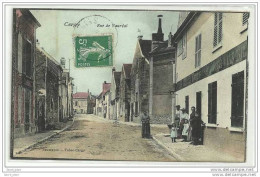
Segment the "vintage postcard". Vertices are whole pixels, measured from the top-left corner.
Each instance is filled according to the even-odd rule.
[[[173,8],[167,10],[143,9],[73,8],[42,8],[12,8],[12,14],[12,49],[11,118],[10,158],[17,160],[74,160],[172,162],[220,162],[245,163],[249,157],[247,153],[248,135],[248,121],[253,119],[248,114],[248,101],[250,77],[249,73],[250,67],[249,48],[253,43],[247,42],[255,34],[250,32],[254,15],[246,8],[232,10],[193,10],[189,7],[185,10],[177,10]]]

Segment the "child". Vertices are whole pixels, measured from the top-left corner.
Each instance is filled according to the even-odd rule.
[[[172,144],[174,142],[176,142],[177,134],[177,128],[175,123],[173,123],[172,126],[171,131],[171,135],[170,136],[172,140]]]
[[[189,130],[189,126],[188,121],[189,120],[185,119],[183,126],[182,136],[184,140],[182,141],[187,142],[187,138]]]

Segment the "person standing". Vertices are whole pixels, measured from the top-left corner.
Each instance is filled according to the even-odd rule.
[[[198,113],[195,113],[195,117],[192,122],[192,133],[193,145],[198,145],[199,143],[199,139],[201,138],[201,134],[202,128],[201,126],[203,123]]]
[[[189,122],[189,131],[187,140],[192,142],[190,143],[193,144],[192,133],[193,120],[195,119],[195,108],[193,105],[191,108],[192,113],[191,111]]]
[[[172,124],[171,132],[170,136],[172,140],[172,144],[174,142],[176,142],[177,134],[177,128],[175,123]]]
[[[187,138],[189,130],[189,126],[188,119],[185,119],[185,121],[183,125],[182,136],[184,140],[183,141],[183,142],[187,142]]]
[[[180,115],[179,131],[179,137],[182,138],[183,124],[184,124],[185,120],[189,120],[189,116],[186,111],[186,109],[182,108],[181,111],[182,111]]]

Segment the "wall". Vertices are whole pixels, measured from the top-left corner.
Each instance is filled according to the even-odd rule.
[[[242,25],[242,13],[223,13],[223,27],[222,46],[220,49],[214,52],[213,44],[214,30],[214,13],[202,13],[189,29],[188,28],[187,35],[187,57],[184,59],[182,59],[182,55],[178,56],[177,59],[176,76],[177,82],[187,76],[196,71],[229,50],[241,43],[247,39],[247,32],[240,34],[247,27]],[[195,37],[200,34],[202,35],[201,56],[201,66],[196,68],[195,67]]]

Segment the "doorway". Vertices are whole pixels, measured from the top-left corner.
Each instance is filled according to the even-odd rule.
[[[196,93],[196,108],[197,112],[199,115],[200,117],[201,115],[201,91],[197,92]]]

